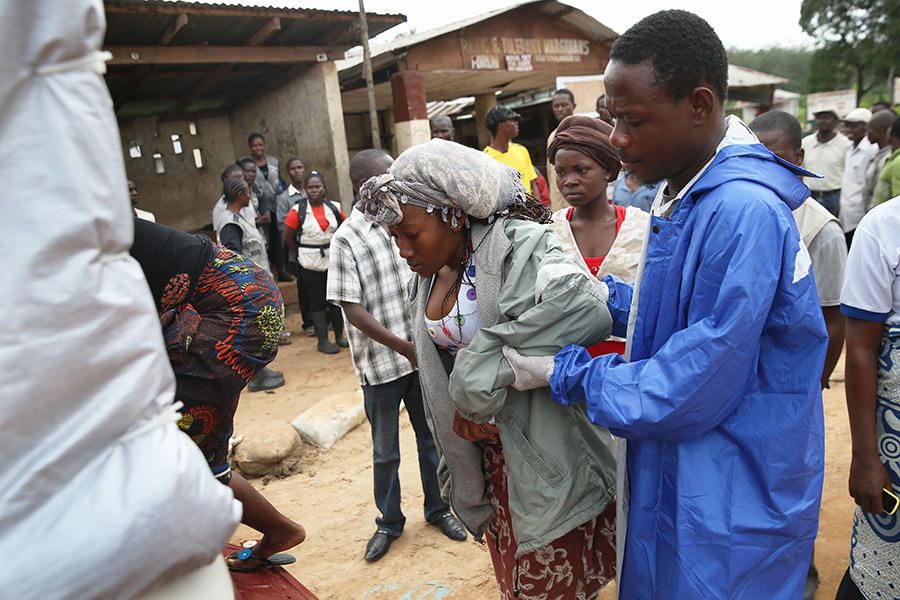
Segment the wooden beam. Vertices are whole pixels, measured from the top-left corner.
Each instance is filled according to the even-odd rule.
[[[181,99],[175,109],[176,112],[182,112],[200,97],[204,94],[233,68],[234,63],[220,64],[212,73],[208,75],[195,86],[187,96]],[[278,17],[271,19],[250,38],[246,43],[247,46],[258,46],[265,42],[270,36],[276,32],[281,30],[281,23]]]
[[[121,92],[115,100],[115,106],[120,107],[127,102],[151,71],[151,67],[147,65],[141,65],[134,71],[124,85],[120,88]],[[159,46],[168,46],[179,33],[187,26],[189,19],[186,13],[181,13],[176,16],[174,21],[167,29],[161,37],[159,41]]]
[[[158,43],[161,46],[168,46],[174,39],[185,27],[189,21],[188,15],[184,13],[179,13],[175,20],[161,37]]]
[[[275,33],[281,30],[281,21],[277,16],[271,19],[250,38],[245,44],[249,46],[259,46]]]
[[[130,3],[118,4],[113,0],[106,0],[104,4],[105,13],[148,14],[174,14],[187,13],[191,15],[203,16],[252,17],[264,17],[268,18],[277,17],[288,19],[304,19],[325,22],[351,22],[357,20],[359,15],[355,12],[306,9],[282,9],[247,7],[234,7],[221,5],[193,6],[180,2],[146,4],[148,5]],[[369,14],[368,18],[370,23],[399,24],[406,21],[406,16],[401,14]]]
[[[112,53],[113,57],[108,63],[113,65],[182,64],[239,63],[275,63],[320,62],[322,57],[328,60],[336,60],[344,57],[342,48],[333,46],[254,47],[242,46],[176,46],[170,47],[148,46],[108,46],[103,49]]]
[[[181,65],[159,65],[152,68],[144,80],[151,81],[158,81],[164,79],[194,77],[200,79],[214,70],[215,65],[205,65],[205,70],[195,70],[191,67],[186,68]],[[131,68],[124,71],[120,65],[114,72],[111,68],[104,76],[110,83],[118,86],[129,80],[133,73],[143,67]],[[233,65],[231,73],[239,75],[249,75],[256,74],[259,70],[259,65],[249,64]]]

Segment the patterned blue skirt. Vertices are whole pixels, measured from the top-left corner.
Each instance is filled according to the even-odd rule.
[[[857,507],[854,518],[851,540],[851,556],[850,575],[860,590],[868,599],[900,599],[900,509],[893,515],[868,513]],[[894,493],[900,495],[900,326],[887,326],[883,336],[879,364],[877,395],[877,434],[879,455],[891,478]]]
[[[221,246],[214,246],[213,256],[198,278],[191,298],[179,296],[163,302],[162,325],[170,360],[176,379],[175,400],[183,403],[179,427],[193,439],[205,456],[213,472],[224,483],[229,479],[228,443],[233,431],[233,419],[241,392],[254,374],[275,358],[284,321],[283,301],[277,286],[269,274],[248,259]],[[175,290],[188,290],[189,286],[183,284],[166,287]]]

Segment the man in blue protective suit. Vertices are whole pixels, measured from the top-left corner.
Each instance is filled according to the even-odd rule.
[[[724,118],[723,104],[727,89],[727,57],[719,38],[704,20],[686,11],[668,10],[644,18],[615,41],[605,76],[607,106],[617,119],[611,142],[618,148],[624,167],[644,181],[666,180],[655,202],[636,283],[632,286],[607,276],[615,335],[628,335],[627,358],[609,354],[591,359],[584,347],[570,346],[550,357],[525,357],[506,351],[517,377],[516,388],[550,383],[555,401],[564,405],[582,404],[594,423],[604,426],[627,443],[619,501],[626,513],[619,521],[619,599],[800,599],[817,532],[824,463],[824,435],[820,383],[827,338],[808,256],[791,213],[810,195],[796,174],[810,174],[773,156],[736,117]]]

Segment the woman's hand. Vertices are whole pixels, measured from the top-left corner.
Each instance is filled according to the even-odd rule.
[[[457,412],[454,413],[453,430],[460,438],[474,442],[483,441],[495,438],[499,436],[499,430],[495,425],[486,422],[481,424],[466,419]]]
[[[880,514],[884,512],[882,494],[882,489],[891,489],[892,483],[887,471],[877,454],[869,454],[861,456],[854,455],[851,462],[849,481],[849,492],[857,504],[866,512],[874,514]]]

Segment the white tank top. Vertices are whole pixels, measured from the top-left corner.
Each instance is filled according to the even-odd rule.
[[[432,320],[425,316],[425,326],[428,333],[437,347],[444,349],[455,355],[457,351],[467,347],[481,326],[480,316],[477,309],[477,294],[475,284],[476,270],[471,258],[463,275],[456,302],[450,311],[448,315],[438,320]],[[432,286],[435,281],[432,277]]]

